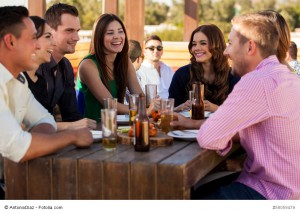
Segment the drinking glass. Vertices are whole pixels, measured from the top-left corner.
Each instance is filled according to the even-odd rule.
[[[104,98],[104,109],[117,109],[117,102],[118,104],[117,98]]]
[[[172,131],[172,127],[170,124],[170,122],[174,120],[174,117],[173,113],[174,109],[174,99],[172,98],[168,98],[170,99],[161,99],[161,126],[162,132],[167,133],[170,131]]]
[[[106,151],[113,151],[116,149],[117,139],[117,113],[116,109],[101,109],[101,115],[102,133],[103,137],[102,141],[103,147]]]
[[[138,105],[139,99],[139,95],[137,94],[132,94],[131,96],[130,94],[129,101],[129,124],[131,125],[133,124],[137,114]]]
[[[157,95],[157,85],[155,84],[147,84],[145,85],[146,99],[146,108],[149,108],[150,104],[153,98],[154,99]]]

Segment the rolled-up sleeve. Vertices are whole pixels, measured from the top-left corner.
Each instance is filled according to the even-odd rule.
[[[32,139],[31,134],[25,131],[23,131],[21,127],[16,120],[4,102],[0,98],[0,119],[1,123],[0,134],[1,138],[0,139],[0,151],[3,157],[5,157],[13,161],[18,162],[20,161],[23,156],[24,156],[30,145]]]
[[[31,143],[32,137],[33,136],[27,131],[39,124],[46,123],[52,125],[56,129],[57,129],[55,120],[41,104],[36,100],[25,82],[21,82],[10,75],[7,75],[6,81],[0,82],[0,130],[0,152],[2,156],[16,162],[20,161],[27,151]]]

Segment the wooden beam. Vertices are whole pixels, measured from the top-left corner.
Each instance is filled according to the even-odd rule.
[[[103,7],[102,5],[103,9],[102,8],[103,12],[104,13],[111,13],[117,15],[118,15],[118,0],[104,0],[102,1]]]
[[[31,16],[33,15],[37,16],[44,17],[44,16],[46,9],[46,0],[28,0],[28,9]]]
[[[184,0],[184,32],[183,39],[184,41],[188,41],[190,40],[190,36],[192,32],[198,25],[198,0]]]
[[[125,24],[128,36],[128,39],[132,39],[136,40],[140,42],[141,46],[143,46],[144,36],[145,13],[145,0],[126,0],[125,3]]]

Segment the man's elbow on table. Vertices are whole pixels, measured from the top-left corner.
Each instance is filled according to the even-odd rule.
[[[232,139],[226,140],[228,139],[220,139],[213,135],[214,134],[209,134],[209,133],[202,129],[200,129],[197,135],[197,141],[200,147],[205,149],[214,150],[220,155],[223,156],[227,154],[229,152],[232,147]]]

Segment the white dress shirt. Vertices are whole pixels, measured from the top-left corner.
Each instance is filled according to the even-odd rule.
[[[20,74],[19,79],[14,78],[10,72],[0,63],[0,139],[0,154],[4,157],[16,162],[20,161],[25,154],[29,147],[32,139],[31,135],[28,131],[35,126],[42,123],[46,123],[50,124],[57,129],[56,123],[52,115],[50,115],[46,109],[36,100],[28,87],[25,77]],[[25,130],[22,129],[21,124],[25,125]]]
[[[160,77],[158,72],[155,68],[148,60],[144,60],[140,68],[137,72],[138,79],[140,80],[140,85],[145,94],[145,85],[148,84],[156,84],[158,92],[157,92],[161,99],[162,98],[168,98],[169,94],[168,90],[170,86],[174,73],[171,67],[162,62],[160,62]]]

